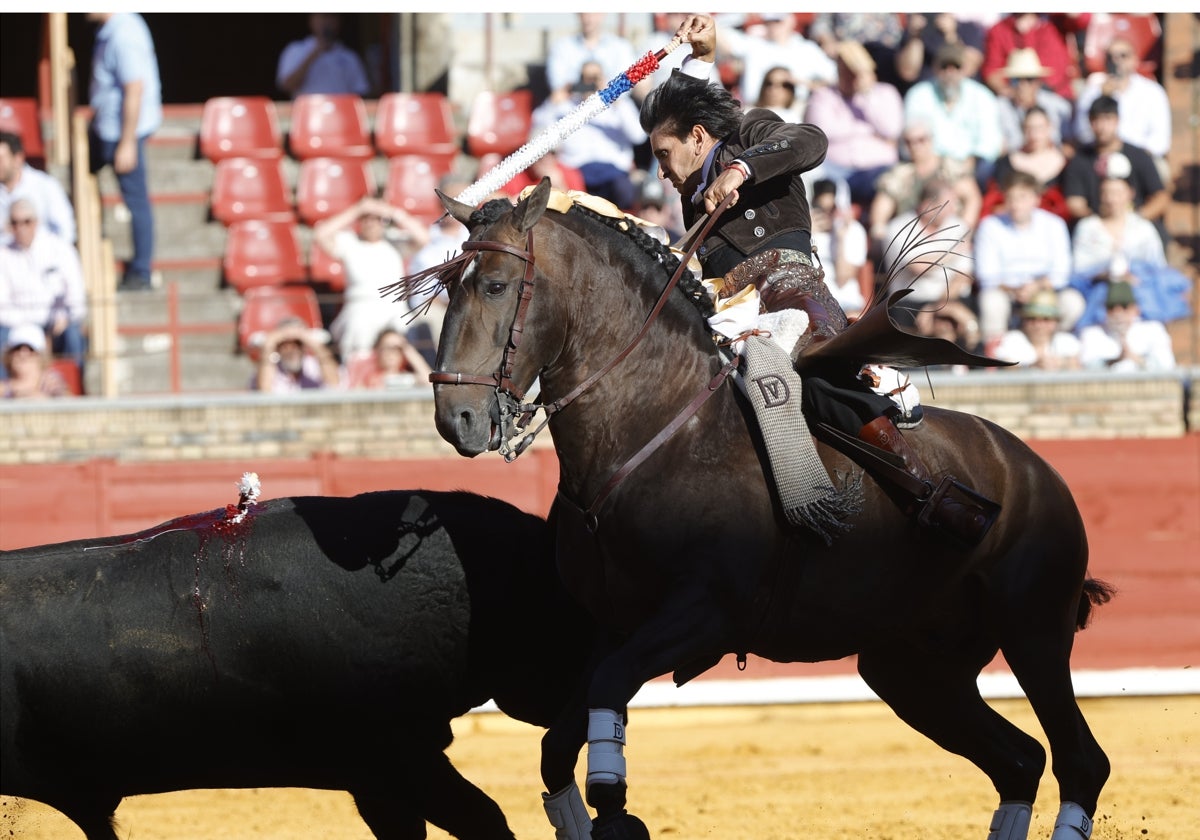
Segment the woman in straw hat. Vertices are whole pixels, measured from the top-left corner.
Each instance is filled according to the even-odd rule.
[[[1048,69],[1045,79],[1049,88],[1068,99],[1072,97],[1070,68],[1071,60],[1063,34],[1047,16],[1039,13],[1013,13],[1004,16],[989,28],[985,41],[981,76],[997,95],[1003,96],[1007,83],[1003,69],[1014,51],[1021,49],[1033,50],[1040,63]]]

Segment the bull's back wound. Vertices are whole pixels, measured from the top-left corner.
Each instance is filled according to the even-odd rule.
[[[262,488],[256,473],[246,472],[238,483],[239,495],[238,502],[218,509],[179,517],[154,528],[140,532],[133,537],[105,544],[109,546],[131,546],[153,540],[168,533],[181,532],[194,532],[197,536],[190,594],[201,636],[201,648],[213,667],[214,677],[218,674],[210,643],[210,627],[206,617],[208,606],[201,588],[201,575],[210,546],[215,537],[220,540],[220,554],[223,577],[235,603],[240,604],[238,569],[246,566],[246,549],[256,516],[256,503]]]

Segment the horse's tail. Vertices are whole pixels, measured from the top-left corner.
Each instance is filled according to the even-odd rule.
[[[1116,588],[1107,582],[1089,577],[1084,579],[1082,595],[1079,602],[1076,624],[1079,631],[1088,626],[1093,609],[1110,601],[1116,593]]]

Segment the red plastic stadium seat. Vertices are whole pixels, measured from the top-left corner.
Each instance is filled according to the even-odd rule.
[[[480,157],[491,152],[507,155],[518,149],[528,141],[532,124],[532,94],[527,88],[506,93],[483,91],[476,95],[470,110],[467,129],[467,149],[473,157]]]
[[[300,218],[305,224],[312,225],[321,220],[337,213],[368,195],[376,195],[375,182],[367,163],[359,160],[320,157],[306,160],[301,163],[297,183],[297,206]]]
[[[72,359],[54,359],[48,366],[59,373],[71,395],[79,396],[83,394],[82,376],[78,364]]]
[[[432,160],[420,155],[404,155],[390,159],[384,198],[390,204],[401,208],[410,214],[428,223],[432,223],[442,216],[445,211],[434,191],[442,177],[449,170],[439,171]]]
[[[244,158],[228,158],[217,163],[214,174],[211,198],[211,215],[226,225],[245,219],[260,219],[272,221],[293,221],[295,217],[290,191],[288,187],[281,160],[259,160]]]
[[[242,293],[253,287],[267,285],[278,285],[292,281],[306,281],[307,272],[294,224],[285,222],[272,222],[257,220],[244,220],[230,225],[228,229],[223,264],[225,278],[228,283]]]
[[[384,93],[379,99],[375,120],[375,147],[388,158],[402,154],[420,154],[441,160],[443,168],[450,169],[459,150],[450,103],[445,95],[438,93]]]
[[[201,155],[214,163],[230,157],[277,159],[283,157],[283,141],[274,102],[265,96],[225,96],[209,98],[204,104],[201,121],[199,142]]]
[[[314,240],[311,245],[309,264],[309,277],[312,282],[322,284],[331,292],[335,293],[344,291],[346,283],[344,264],[330,255]]]
[[[239,317],[238,328],[239,345],[253,360],[258,358],[262,334],[274,329],[281,321],[290,316],[298,317],[310,327],[318,328],[322,326],[319,304],[316,294],[310,287],[303,285],[260,286],[247,289],[242,296],[243,308]]]
[[[361,97],[355,94],[328,95],[324,94],[305,94],[296,97],[292,104],[289,136],[289,149],[295,158],[305,160],[317,157],[335,157],[365,160],[374,157],[375,151],[370,135],[365,105]]]
[[[46,153],[44,144],[36,99],[31,98],[0,98],[0,130],[15,134],[21,138],[27,162],[32,165],[44,167]]]

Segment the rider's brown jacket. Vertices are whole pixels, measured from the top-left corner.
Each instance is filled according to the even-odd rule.
[[[727,211],[714,227],[698,255],[705,266],[705,276],[720,276],[747,257],[763,249],[784,246],[776,240],[783,235],[802,231],[806,241],[811,229],[809,204],[800,174],[818,166],[824,159],[828,144],[826,134],[816,125],[785,122],[771,110],[756,108],[746,113],[738,129],[723,140],[716,153],[713,178],[736,159],[744,160],[751,168],[754,177],[740,188],[737,205]],[[689,229],[701,211],[685,197],[683,204],[684,220]]]

